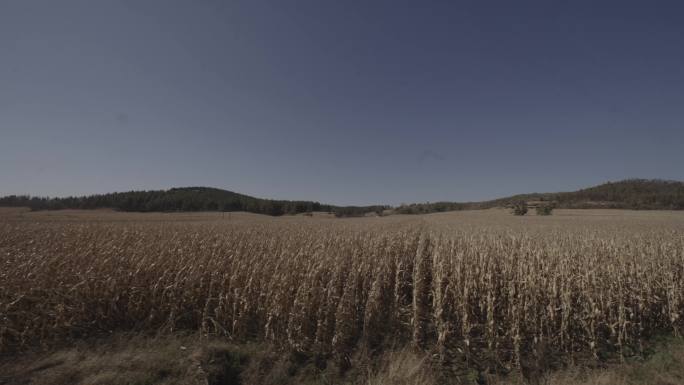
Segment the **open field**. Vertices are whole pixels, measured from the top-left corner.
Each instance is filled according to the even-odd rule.
[[[1,209],[0,216],[0,351],[6,353],[120,332],[155,333],[189,332],[237,343],[256,342],[301,357],[320,367],[335,367],[338,371],[353,370],[369,358],[406,346],[428,355],[432,371],[445,378],[466,378],[474,372],[481,376],[521,373],[529,382],[537,381],[545,371],[572,363],[593,366],[639,356],[653,337],[662,334],[679,335],[684,329],[684,212],[557,209],[551,217],[516,217],[503,210],[470,211],[414,216],[396,216],[343,219],[297,216],[275,218],[243,213],[202,213],[146,214],[93,211],[30,212],[20,209]]]

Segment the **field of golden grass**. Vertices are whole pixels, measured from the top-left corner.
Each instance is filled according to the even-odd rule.
[[[427,354],[435,372],[446,377],[468,376],[473,370],[481,374],[520,373],[532,382],[544,372],[572,362],[595,365],[641,355],[648,340],[660,334],[682,334],[684,310],[684,212],[599,210],[555,210],[553,217],[513,216],[503,210],[470,211],[414,216],[398,216],[339,219],[322,216],[269,217],[243,213],[121,213],[103,210],[35,212],[18,209],[1,209],[0,218],[0,352],[11,352],[118,332],[193,332],[205,337],[215,336],[238,343],[257,342],[306,358],[322,366],[333,365],[344,372],[366,359],[403,345]]]

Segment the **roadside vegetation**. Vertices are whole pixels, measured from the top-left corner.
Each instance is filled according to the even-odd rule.
[[[358,357],[359,365],[343,373],[333,366],[322,368],[304,357],[293,354],[285,354],[268,344],[236,344],[224,338],[209,338],[197,334],[167,333],[162,335],[122,334],[78,342],[45,351],[35,350],[0,361],[0,385],[145,385],[246,385],[251,384],[274,385],[303,385],[343,384],[356,385],[440,385],[444,384],[465,385],[523,385],[531,383],[555,385],[680,385],[684,380],[684,341],[678,338],[657,338],[650,342],[648,350],[641,356],[601,365],[583,365],[569,363],[562,368],[544,373],[534,382],[528,382],[524,377],[517,375],[480,374],[473,370],[459,377],[445,378],[439,377],[430,354],[407,347],[399,350],[389,350],[372,357]]]

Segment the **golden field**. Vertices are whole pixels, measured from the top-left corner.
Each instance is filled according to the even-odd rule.
[[[0,218],[0,350],[6,352],[121,331],[146,332],[189,331],[239,342],[256,341],[318,360],[334,362],[342,368],[353,367],[360,353],[371,356],[391,347],[410,345],[429,354],[441,371],[450,372],[473,366],[486,372],[534,371],[555,365],[554,359],[603,361],[640,354],[644,341],[658,334],[681,334],[684,323],[684,212],[599,210],[556,210],[551,217],[516,217],[503,210],[468,211],[425,215],[338,219],[322,216],[271,217],[242,213],[198,213],[148,214],[89,211],[31,212],[19,209],[1,209]]]

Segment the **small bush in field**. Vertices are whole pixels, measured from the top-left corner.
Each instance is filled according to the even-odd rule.
[[[537,215],[547,216],[552,214],[553,208],[554,208],[552,204],[544,204],[536,207],[536,211]]]
[[[526,201],[518,201],[513,204],[512,211],[514,215],[517,215],[521,216],[525,215],[528,211],[528,206]]]

